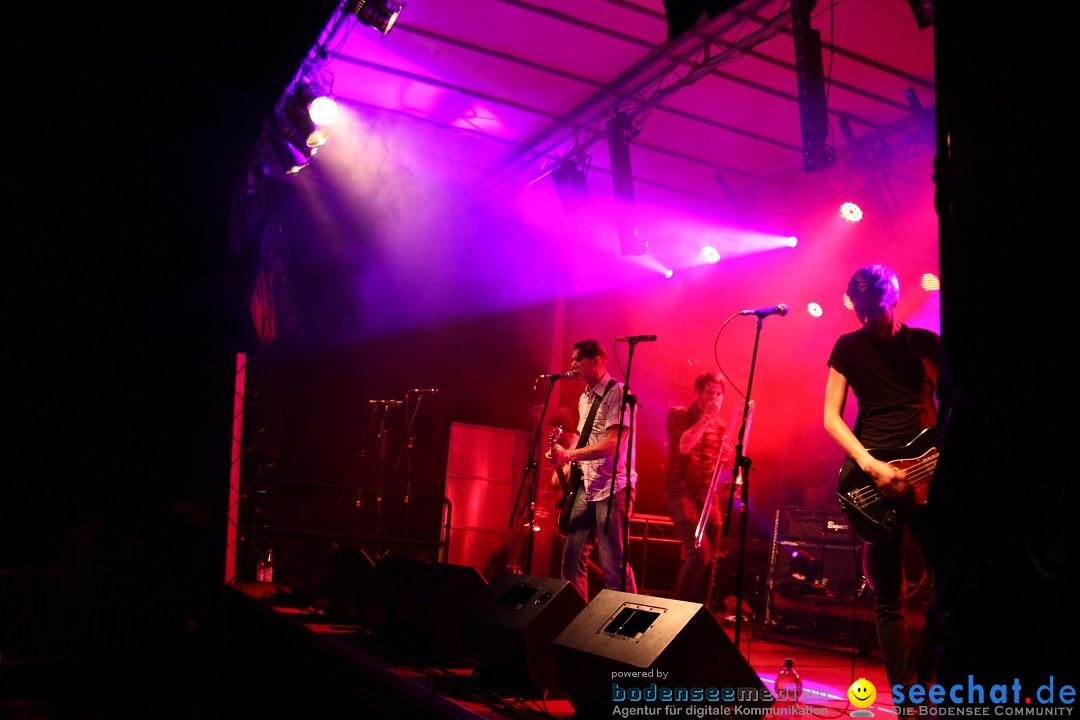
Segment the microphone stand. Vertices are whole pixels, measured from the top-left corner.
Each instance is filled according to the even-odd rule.
[[[538,463],[535,452],[557,378],[551,377],[542,410],[535,429],[529,449],[529,453],[518,492],[511,513],[508,524],[512,536],[514,523],[525,487],[531,480],[526,518],[527,535],[524,567],[531,572],[534,547],[533,529],[535,518],[538,489]],[[508,558],[508,565],[514,567],[511,563],[512,559]],[[520,575],[521,567],[520,563],[517,567]]]
[[[630,515],[632,506],[631,470],[633,457],[633,449],[634,417],[637,399],[630,391],[630,382],[632,363],[635,347],[639,341],[631,339],[627,341],[629,347],[626,374],[620,411],[620,419],[617,437],[608,506],[604,529],[605,535],[609,530],[611,513],[616,492],[616,482],[619,470],[619,458],[624,424],[623,420],[629,406],[629,427],[626,469],[627,480],[625,502],[625,521],[623,531],[623,557],[621,581],[622,592],[626,592],[627,582],[627,569],[629,562]]]
[[[752,405],[751,392],[762,325],[764,316],[758,313],[755,338],[742,419],[735,448],[736,456],[732,470],[732,494],[741,477],[741,500],[739,545],[736,572],[734,644],[738,649],[742,619],[744,561],[748,520],[749,496],[749,473],[752,463],[751,459],[743,455],[744,441]],[[730,500],[729,512],[724,519],[723,534],[728,536],[730,525]]]
[[[380,555],[380,521],[382,505],[382,486],[385,467],[387,439],[388,431],[385,423],[390,407],[400,403],[396,401],[370,400],[373,406],[372,428],[378,410],[381,406],[383,411],[378,430],[374,437],[373,464],[378,465],[374,472],[375,486],[375,500],[372,541],[376,556]],[[358,487],[357,506],[360,507],[360,493]]]
[[[409,494],[411,481],[411,457],[416,438],[411,434],[418,412],[419,406],[423,399],[423,393],[418,393],[412,416],[410,418],[408,400],[413,391],[411,390],[406,392],[404,403],[405,427],[405,435],[394,470],[399,470],[403,455],[405,459],[405,470],[403,494],[403,504],[399,534],[400,552],[404,555],[406,521],[408,513]]]

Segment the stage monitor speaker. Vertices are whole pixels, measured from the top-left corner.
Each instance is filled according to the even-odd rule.
[[[357,599],[375,571],[375,563],[364,550],[353,547],[343,547],[335,559],[324,583],[325,611],[332,618],[352,617],[356,615],[358,607]]]
[[[361,587],[356,589],[355,600],[355,614],[358,622],[372,630],[381,633],[390,630],[393,622],[392,608],[401,592],[402,586],[414,575],[422,570],[427,563],[419,558],[395,554],[390,554],[380,559],[372,572],[368,573]]]
[[[557,675],[552,646],[553,641],[587,605],[577,589],[567,581],[535,576],[501,573],[465,608],[462,617],[465,657],[474,665],[480,677],[494,684],[525,692],[554,690],[557,686]]]
[[[553,647],[560,691],[569,697],[577,718],[609,718],[625,709],[652,707],[659,713],[660,706],[690,707],[711,706],[716,714],[765,711],[774,700],[752,667],[739,652],[714,616],[701,604],[604,589],[556,638]]]
[[[356,609],[349,596],[366,581],[367,574],[374,570],[374,563],[362,549],[351,546],[344,546],[332,541],[313,541],[290,553],[280,561],[280,579],[288,588],[297,603],[317,607],[333,615],[348,615]]]
[[[464,608],[488,585],[475,567],[445,563],[430,563],[406,579],[399,589],[392,609],[394,633],[398,638],[425,654],[434,654],[438,659],[450,664],[465,663],[462,649],[461,616]]]

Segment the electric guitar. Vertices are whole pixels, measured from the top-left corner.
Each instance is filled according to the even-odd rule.
[[[577,494],[581,486],[582,475],[577,463],[572,461],[570,473],[568,477],[562,465],[556,465],[555,470],[558,477],[563,494],[561,498],[556,504],[557,520],[556,525],[560,534],[567,535],[570,516]],[[551,452],[553,453],[564,430],[560,425],[553,429],[550,441]]]
[[[934,472],[938,458],[936,425],[923,430],[905,446],[894,449],[869,450],[874,458],[906,471],[907,492],[902,498],[886,499],[870,477],[851,458],[847,458],[839,472],[837,497],[856,534],[863,541],[873,543],[888,539],[896,532],[898,521],[898,513],[901,508],[925,504],[928,498],[929,482]]]

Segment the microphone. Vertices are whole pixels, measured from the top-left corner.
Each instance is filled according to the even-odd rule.
[[[548,379],[554,382],[560,379],[574,379],[578,373],[572,370],[566,372],[551,374],[542,374],[537,377],[537,381],[544,379]]]
[[[754,315],[761,318],[771,315],[777,314],[781,316],[786,316],[788,312],[788,307],[784,304],[778,304],[777,306],[755,309],[750,309],[739,312],[738,315]]]
[[[627,342],[631,343],[646,342],[655,342],[658,337],[654,334],[650,335],[638,335],[616,338],[613,342]]]
[[[415,388],[411,390],[406,394],[412,394],[425,395],[423,394],[435,395],[439,393],[439,390],[434,388],[423,389],[419,388]]]

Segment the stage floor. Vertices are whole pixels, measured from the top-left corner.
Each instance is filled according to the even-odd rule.
[[[285,623],[301,634],[294,640],[323,647],[322,655],[334,656],[341,665],[337,672],[356,674],[343,703],[356,702],[355,712],[357,717],[448,717],[474,719],[519,718],[572,718],[575,710],[568,698],[530,693],[521,694],[486,683],[466,662],[450,667],[428,660],[418,660],[414,651],[387,641],[363,626],[329,621],[318,612],[289,606],[284,589],[273,585],[237,584],[231,588],[240,600],[233,610],[258,615],[270,610],[277,619],[278,631],[286,631]],[[771,691],[777,673],[787,657],[793,659],[804,683],[804,714],[838,718],[856,709],[848,701],[847,690],[856,679],[868,679],[878,690],[877,700],[870,708],[876,717],[895,717],[882,662],[877,655],[780,629],[766,630],[747,620],[739,627],[739,651]],[[730,640],[734,641],[735,624],[717,617]],[[700,662],[709,662],[709,657],[702,656]]]
[[[399,720],[454,718],[460,720],[570,719],[576,711],[567,696],[498,686],[468,663],[444,663],[418,652],[416,647],[344,617],[330,618],[323,609],[296,606],[295,595],[282,585],[237,583],[221,589],[219,611],[180,647],[171,642],[142,657],[104,657],[63,666],[0,666],[0,718],[18,720],[234,720],[241,717],[262,720],[367,720],[372,717]],[[740,626],[738,651],[769,690],[786,657],[793,659],[804,683],[802,715],[837,718],[854,712],[846,694],[853,681],[864,677],[876,687],[879,695],[870,709],[877,718],[895,717],[881,659],[874,653],[824,640],[805,630],[765,629],[748,620]],[[679,657],[686,663],[730,663],[735,652],[734,624],[716,616],[717,631]],[[678,706],[665,716],[697,716],[690,706]],[[642,595],[637,602],[664,605],[663,599]],[[716,642],[724,631],[731,643]]]

